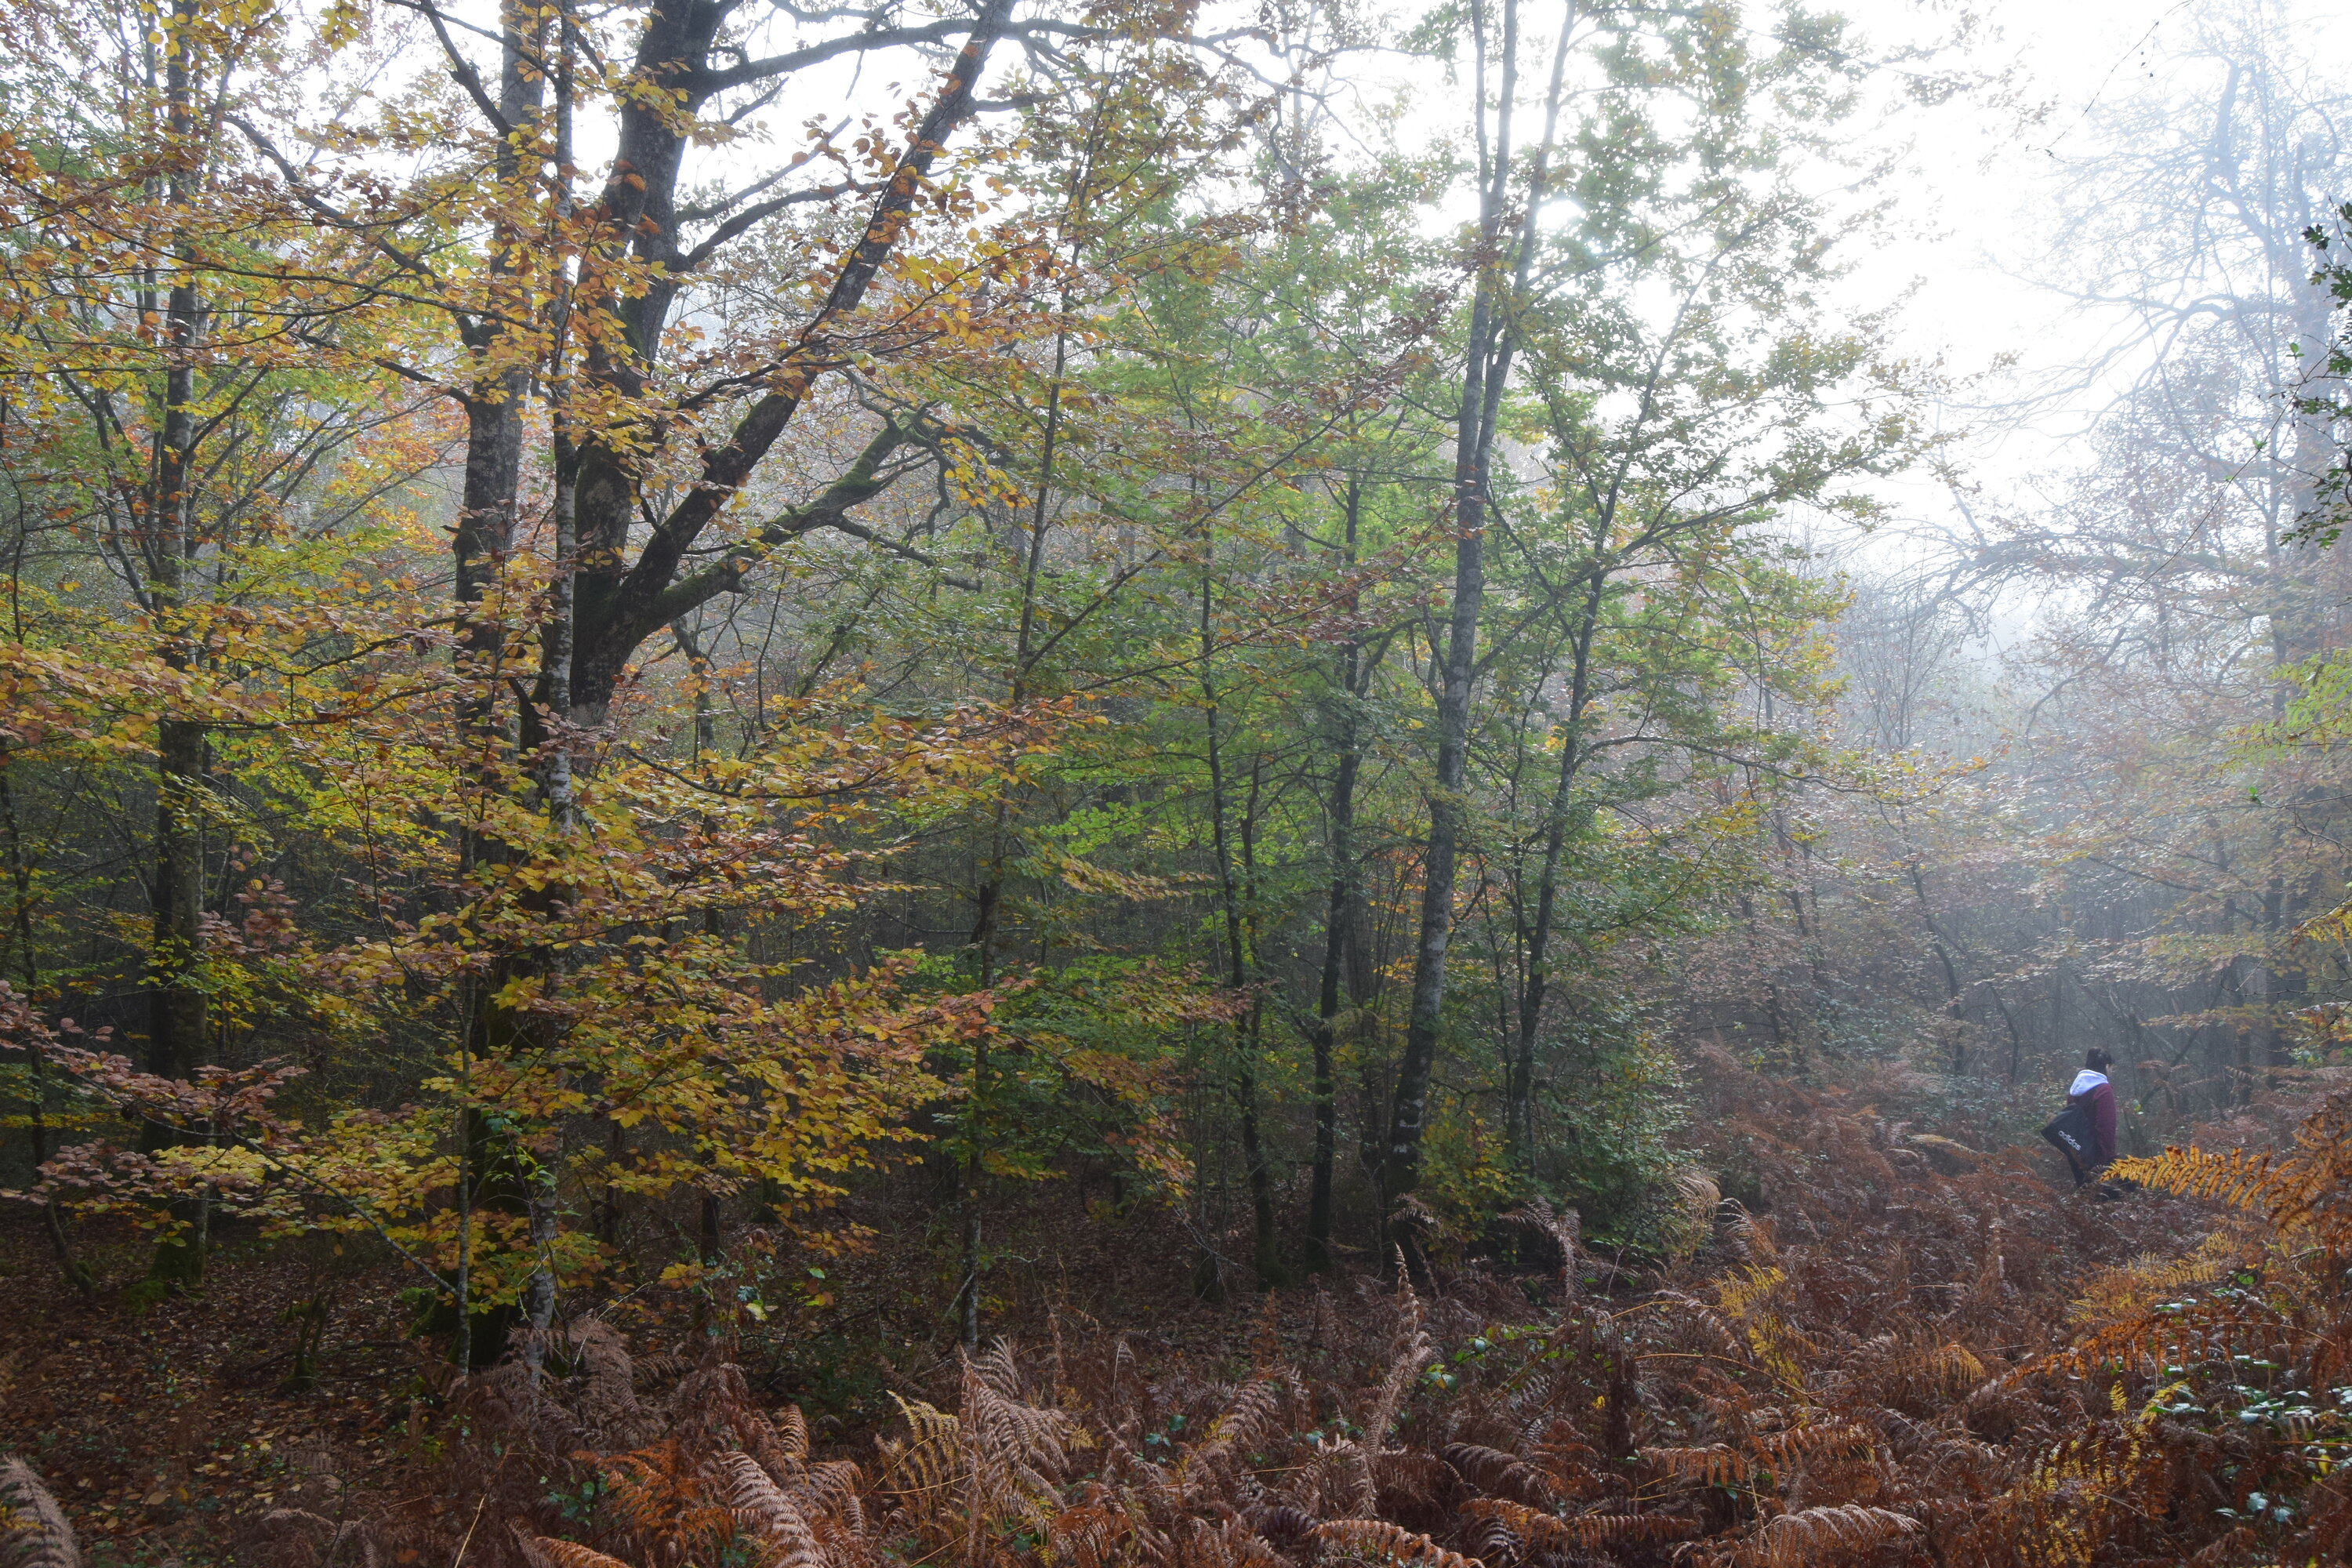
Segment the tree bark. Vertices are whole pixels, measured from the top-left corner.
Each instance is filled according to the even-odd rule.
[[[1591,655],[1603,602],[1605,581],[1602,565],[1595,561],[1574,634],[1567,710],[1560,727],[1561,762],[1547,814],[1543,854],[1538,875],[1536,914],[1528,938],[1527,964],[1517,1008],[1517,1035],[1507,1079],[1508,1133],[1515,1158],[1522,1171],[1532,1171],[1535,1144],[1533,1096],[1535,1049],[1549,989],[1549,951],[1556,918],[1559,868],[1570,830],[1574,824],[1573,798],[1583,759],[1582,724],[1591,694]]]
[[[605,434],[583,432],[577,498],[581,550],[572,696],[583,721],[602,722],[631,657],[647,637],[728,588],[729,578],[701,576],[682,584],[677,577],[704,530],[751,477],[796,415],[813,382],[838,351],[832,334],[857,308],[904,233],[926,179],[949,136],[971,110],[976,82],[1009,19],[1013,0],[986,0],[956,63],[816,311],[778,356],[770,391],[751,405],[723,440],[704,451],[698,478],[649,531],[633,563],[626,550],[639,517],[639,481],[627,453]],[[623,324],[622,334],[592,342],[584,366],[588,378],[620,402],[635,400],[647,388],[669,310],[693,262],[677,248],[675,195],[689,114],[730,79],[707,63],[730,8],[688,0],[656,0],[640,40],[638,69],[677,95],[635,94],[621,116],[615,172],[599,205],[604,247],[583,260],[583,309],[608,310]],[[642,260],[660,264],[664,280],[646,289],[619,289],[611,279],[615,262],[633,247]]]
[[[1270,1175],[1258,1123],[1255,1054],[1259,1045],[1258,1011],[1254,999],[1243,1004],[1253,984],[1250,918],[1243,904],[1228,829],[1220,702],[1213,661],[1215,551],[1213,533],[1204,538],[1199,622],[1200,668],[1213,843],[1219,879],[1221,911],[1225,938],[1228,988],[1244,1010],[1231,1027],[1235,1058],[1229,1089],[1239,1114],[1239,1131],[1253,1211],[1253,1267],[1261,1289],[1278,1283],[1282,1275],[1276,1236]],[[1253,765],[1250,813],[1254,815],[1260,760]],[[1246,816],[1243,830],[1245,845],[1255,837]]]
[[[1352,931],[1355,897],[1355,797],[1360,766],[1360,709],[1371,673],[1361,637],[1351,631],[1339,653],[1333,738],[1337,764],[1329,805],[1328,852],[1331,868],[1319,979],[1317,1022],[1312,1033],[1314,1143],[1305,1251],[1307,1268],[1326,1272],[1334,1266],[1330,1240],[1338,1116],[1335,1060],[1343,979],[1350,942],[1362,939]],[[1361,494],[1360,476],[1350,474],[1345,494],[1343,569],[1353,572],[1359,539]],[[1359,606],[1351,591],[1343,606],[1351,616]]]
[[[1467,816],[1466,763],[1473,687],[1478,672],[1477,629],[1485,584],[1482,540],[1492,503],[1491,446],[1516,348],[1516,312],[1524,305],[1564,79],[1574,8],[1564,13],[1546,104],[1546,129],[1537,146],[1515,247],[1507,245],[1506,197],[1511,183],[1513,115],[1517,87],[1518,0],[1502,0],[1501,70],[1492,147],[1480,137],[1483,184],[1475,290],[1455,435],[1454,588],[1436,703],[1437,755],[1433,784],[1427,795],[1428,827],[1411,1009],[1379,1179],[1381,1213],[1417,1185],[1435,1056],[1441,1035],[1455,876]],[[1471,34],[1478,59],[1476,113],[1486,111],[1485,4],[1473,0]]]
[[[205,1058],[208,1022],[202,968],[206,735],[201,719],[168,714],[158,722],[155,829],[151,891],[152,918],[148,974],[148,1069],[168,1079],[191,1079]],[[168,668],[193,673],[202,658],[189,621],[185,577],[197,546],[194,485],[196,401],[194,363],[204,315],[190,253],[184,247],[174,254],[174,277],[163,310],[167,356],[161,424],[141,535],[151,613],[163,637],[158,652]],[[173,208],[189,205],[203,164],[194,143],[196,0],[174,0],[164,80],[167,130],[184,161],[167,178],[164,199]],[[158,1245],[151,1264],[150,1279],[182,1289],[202,1279],[205,1259],[198,1205],[174,1205],[180,1234]],[[142,1147],[150,1153],[178,1140],[151,1121],[142,1131]]]

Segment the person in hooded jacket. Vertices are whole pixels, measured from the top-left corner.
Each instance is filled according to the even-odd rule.
[[[2069,1102],[2084,1106],[2091,1117],[2094,1140],[2089,1174],[2094,1178],[2116,1158],[2117,1117],[2115,1095],[2108,1075],[2113,1060],[2107,1052],[2095,1047],[2087,1053],[2084,1068],[2075,1077],[2068,1090]]]

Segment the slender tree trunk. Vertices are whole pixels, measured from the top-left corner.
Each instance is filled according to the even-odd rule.
[[[572,216],[570,184],[572,154],[573,30],[568,8],[559,0],[557,66],[551,76],[556,89],[554,158],[557,185],[551,208],[559,276],[550,301],[551,353],[547,380],[553,477],[551,577],[541,640],[540,715],[525,707],[523,736],[540,748],[538,782],[541,808],[559,835],[569,836],[576,826],[575,767],[572,752],[571,677],[575,616],[577,450],[569,424],[566,342],[571,317],[564,231]],[[551,1256],[560,1226],[558,1182],[561,1159],[550,1156],[533,1162],[529,1181],[527,1234],[535,1262],[523,1293],[526,1363],[534,1380],[543,1369],[555,1314],[557,1284]],[[551,880],[537,897],[551,912],[568,891]],[[563,960],[559,949],[543,959],[551,988]],[[538,94],[517,84],[515,94],[535,116]],[[533,36],[531,47],[544,59],[544,25]],[[539,1027],[543,1038],[562,1025],[543,1021]]]
[[[1047,533],[1054,461],[1060,430],[1063,382],[1066,370],[1070,298],[1063,295],[1041,444],[1039,480],[1025,542],[1021,602],[1013,664],[1008,683],[1008,706],[1016,711],[1029,697],[1036,625],[1037,595]],[[984,1170],[981,1117],[990,1056],[984,1031],[975,1042],[971,1080],[968,1091],[967,1152],[961,1194],[964,1270],[961,1308],[961,1332],[966,1351],[977,1351],[981,1328],[980,1299],[982,1282],[982,1213]],[[974,956],[979,985],[983,991],[993,983],[993,951],[1013,841],[1011,829],[1012,802],[1008,792],[998,799],[990,852],[975,892],[975,924],[968,944]]]
[[[1344,970],[1349,950],[1355,898],[1354,835],[1355,800],[1360,761],[1359,709],[1370,675],[1362,639],[1351,632],[1339,652],[1333,742],[1338,761],[1329,806],[1328,847],[1331,874],[1326,913],[1317,1020],[1313,1034],[1313,1108],[1315,1133],[1306,1241],[1306,1266],[1318,1272],[1331,1269],[1330,1232],[1338,1116],[1335,1060]],[[1361,493],[1360,476],[1350,474],[1345,494],[1343,564],[1352,573],[1358,546]],[[1352,615],[1358,605],[1351,592],[1344,607]]]
[[[13,788],[11,756],[0,751],[0,826],[5,832],[12,897],[12,929],[27,1004],[37,996],[40,974],[32,923],[33,895],[30,865],[24,849]],[[64,1277],[86,1302],[96,1296],[96,1278],[75,1254],[60,1206],[53,1202],[41,1205],[44,1231]],[[49,1131],[45,1115],[46,1058],[37,1040],[27,1041],[27,1064],[30,1088],[27,1121],[33,1166],[37,1172],[50,1158]]]
[[[1238,1004],[1251,987],[1251,944],[1229,837],[1219,694],[1214,679],[1213,654],[1214,533],[1204,538],[1199,620],[1202,691],[1213,842],[1218,872],[1227,961],[1227,984]],[[1239,1113],[1239,1129],[1253,1209],[1254,1230],[1253,1268],[1262,1289],[1278,1282],[1280,1274],[1270,1178],[1258,1122],[1255,1058],[1258,1043],[1258,1010],[1253,999],[1231,1029],[1235,1058],[1229,1089]],[[1254,765],[1250,811],[1254,814],[1260,762]],[[1246,843],[1253,834],[1246,818],[1243,828]]]
[[[1533,1170],[1535,1142],[1533,1087],[1535,1051],[1549,982],[1549,949],[1557,910],[1559,868],[1570,830],[1575,826],[1573,805],[1575,790],[1584,754],[1581,729],[1591,693],[1591,652],[1602,605],[1605,583],[1601,564],[1595,562],[1575,635],[1567,710],[1560,728],[1561,753],[1559,769],[1549,805],[1537,892],[1535,918],[1528,938],[1527,963],[1517,1013],[1517,1029],[1507,1080],[1508,1131],[1516,1160],[1523,1172]]]
[[[1392,1097],[1391,1130],[1381,1169],[1381,1210],[1416,1186],[1431,1080],[1441,1028],[1456,869],[1466,814],[1465,796],[1471,689],[1476,668],[1476,630],[1483,593],[1484,461],[1487,376],[1505,368],[1494,352],[1494,305],[1483,288],[1473,315],[1470,360],[1458,429],[1455,487],[1455,573],[1446,646],[1443,652],[1435,719],[1437,751],[1434,780],[1426,798],[1428,826],[1423,859],[1423,882],[1405,1048]]]
[[[1429,822],[1409,1022],[1380,1171],[1381,1213],[1417,1185],[1433,1067],[1441,1032],[1456,869],[1468,817],[1467,756],[1473,687],[1478,672],[1477,631],[1485,584],[1482,541],[1492,504],[1491,446],[1516,348],[1515,314],[1526,298],[1550,145],[1556,133],[1573,11],[1564,14],[1546,105],[1546,130],[1536,152],[1514,255],[1507,254],[1506,196],[1511,184],[1519,28],[1519,0],[1501,0],[1500,82],[1491,148],[1480,138],[1483,183],[1477,269],[1455,438],[1454,508],[1455,570],[1445,645],[1439,658],[1435,775],[1426,799]],[[1486,101],[1485,4],[1474,0],[1471,36],[1478,56],[1477,108],[1483,132]]]
[[[1254,996],[1245,1021],[1244,1037],[1241,1042],[1244,1079],[1237,1087],[1242,1110],[1241,1132],[1253,1207],[1254,1230],[1253,1269],[1262,1289],[1286,1283],[1290,1274],[1280,1259],[1270,1159],[1261,1139],[1256,1068],[1263,1049],[1264,1011],[1259,998]],[[1255,752],[1240,824],[1244,952],[1250,973],[1256,972],[1260,949],[1257,911],[1262,908],[1255,848],[1265,764],[1263,752]]]
[[[498,716],[499,693],[512,676],[514,610],[504,591],[517,533],[525,420],[532,374],[529,345],[500,321],[530,321],[534,310],[520,258],[531,237],[513,227],[509,216],[493,233],[489,273],[494,307],[467,331],[466,347],[478,372],[464,395],[467,434],[460,506],[453,542],[462,686],[456,717],[471,788],[488,798],[502,789],[512,746],[539,731],[535,716],[521,712],[509,726]],[[468,1104],[461,1110],[459,1195],[467,1233],[462,1252],[468,1276],[455,1344],[461,1370],[469,1370],[484,1350],[495,1361],[519,1319],[530,1329],[522,1351],[535,1373],[553,1306],[553,1279],[543,1262],[556,1229],[552,1187],[559,1152],[527,1150],[480,1110]],[[500,139],[492,174],[510,212],[525,210],[531,202],[541,154],[538,143],[545,71],[547,17],[527,0],[501,0],[499,110],[512,132]],[[519,1303],[501,1308],[478,1335],[470,1286],[473,1215],[486,1208],[523,1215],[526,1243],[541,1261],[529,1274]],[[537,1025],[498,1003],[499,994],[533,961],[512,952],[495,954],[488,973],[473,982],[462,1009],[469,1058],[491,1061],[538,1039]],[[459,829],[459,858],[463,868],[511,857],[517,849],[480,832],[469,818]],[[570,784],[551,778],[543,765],[533,769],[542,792]]]

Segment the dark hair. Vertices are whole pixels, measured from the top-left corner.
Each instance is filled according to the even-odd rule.
[[[2106,1072],[2112,1065],[2112,1058],[2105,1049],[2094,1047],[2087,1052],[2084,1065],[2087,1069],[2095,1071]]]

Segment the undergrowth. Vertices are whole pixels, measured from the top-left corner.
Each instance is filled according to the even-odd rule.
[[[819,1458],[797,1406],[763,1406],[719,1334],[688,1351],[634,1350],[604,1321],[579,1321],[545,1347],[541,1373],[516,1361],[447,1391],[435,1449],[442,1493],[465,1504],[432,1517],[339,1518],[285,1507],[256,1512],[238,1561],[276,1568],[463,1562],[483,1568],[881,1568],[887,1563],[1257,1568],[1364,1563],[1431,1568],[1642,1565],[2258,1563],[2340,1561],[2352,1532],[2352,1498],[2337,1470],[2352,1446],[2352,1090],[2327,1098],[2277,1152],[2173,1151],[2118,1169],[2144,1186],[2121,1204],[2046,1189],[2019,1157],[1990,1158],[1825,1095],[1785,1089],[1727,1129],[1762,1188],[1785,1195],[1768,1215],[1725,1201],[1697,1257],[1607,1295],[1570,1218],[1536,1207],[1515,1215],[1527,1251],[1549,1257],[1545,1307],[1532,1313],[1519,1280],[1472,1268],[1423,1284],[1365,1279],[1266,1299],[1253,1344],[1213,1357],[1146,1360],[1117,1328],[1059,1316],[1024,1345],[999,1340],[933,1387],[900,1391],[886,1435],[861,1453]],[[65,1518],[21,1465],[1,1476],[20,1562],[73,1563]]]

